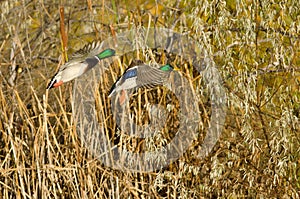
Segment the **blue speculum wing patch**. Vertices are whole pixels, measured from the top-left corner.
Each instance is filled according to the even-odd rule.
[[[124,74],[124,78],[127,79],[137,76],[137,69],[133,69],[128,71]]]

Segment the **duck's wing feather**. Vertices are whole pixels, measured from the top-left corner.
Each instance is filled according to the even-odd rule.
[[[129,83],[131,79],[133,79],[137,77],[137,68],[135,67],[131,68],[129,68],[124,72],[122,76],[119,77],[115,82],[111,88],[109,92],[109,97],[115,92],[118,90],[123,89],[128,89],[134,87],[136,87],[136,85]]]
[[[96,56],[96,55],[100,53],[101,43],[100,41],[94,41],[91,43],[87,44],[83,47],[74,53],[73,54],[71,57],[71,59],[81,58],[90,57]]]
[[[154,68],[147,65],[143,65],[138,68],[137,83],[137,87],[152,87],[157,85],[161,85],[169,78],[170,72],[171,71],[163,71],[157,68]]]

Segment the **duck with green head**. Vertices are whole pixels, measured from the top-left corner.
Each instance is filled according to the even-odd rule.
[[[72,80],[80,76],[85,73],[92,68],[96,66],[99,62],[101,60],[115,55],[115,51],[112,49],[106,49],[99,53],[98,54],[99,50],[100,43],[94,42],[94,43],[86,45],[86,46],[78,51],[72,56],[70,61],[61,66],[59,70],[52,78],[47,87],[47,89],[55,88],[58,87],[64,83]]]
[[[123,74],[123,75],[119,77],[110,90],[109,94],[109,98],[110,97],[115,93],[122,90],[127,90],[132,88],[147,87],[152,87],[157,85],[161,85],[169,78],[170,72],[174,70],[174,68],[169,64],[164,65],[159,68],[155,68],[145,64],[141,64],[127,69]]]

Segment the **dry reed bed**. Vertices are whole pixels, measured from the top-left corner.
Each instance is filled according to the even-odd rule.
[[[79,2],[71,1],[62,3],[49,1],[37,2],[4,1],[1,5],[1,22],[4,27],[0,34],[0,80],[0,198],[139,198],[143,196],[151,198],[184,198],[231,197],[298,198],[300,189],[299,172],[299,107],[300,23],[299,12],[300,6],[298,1],[289,1],[279,4],[269,1],[242,1],[236,4],[230,1],[200,1],[196,2],[174,1],[163,2],[156,4],[151,1],[131,2],[118,2],[113,0],[108,2],[96,1]],[[46,93],[45,88],[48,80],[62,62],[62,49],[68,46],[69,53],[95,39],[103,40],[112,34],[124,31],[134,24],[147,26],[149,21],[151,26],[160,26],[172,28],[177,31],[188,31],[191,36],[208,49],[218,66],[223,78],[228,98],[226,123],[219,141],[212,152],[203,160],[195,159],[193,151],[199,147],[200,140],[181,158],[162,170],[148,173],[123,172],[106,167],[85,148],[78,137],[71,110],[72,90],[72,83]],[[113,63],[101,89],[107,92],[111,83],[136,57],[133,56]],[[60,38],[60,5],[64,5],[65,29],[69,40],[64,45]],[[127,136],[114,131],[116,127],[109,113],[109,104],[105,109],[108,119],[108,125],[111,138],[118,142],[118,136]],[[169,95],[158,88],[146,93],[139,91],[139,95],[159,103],[157,96]],[[177,61],[182,73],[187,76],[193,74],[191,67]],[[136,99],[132,99],[132,104],[137,103],[139,113],[145,111]],[[189,81],[196,83],[200,79],[195,73]],[[141,121],[147,121],[147,116],[137,114]],[[164,105],[169,102],[163,100],[159,102]],[[108,100],[104,94],[102,101]],[[209,105],[204,108],[209,111]],[[133,143],[124,141],[127,145]]]

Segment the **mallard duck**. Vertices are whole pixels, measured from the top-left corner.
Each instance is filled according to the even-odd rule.
[[[83,48],[76,52],[72,57],[70,61],[61,66],[59,70],[52,78],[47,87],[47,89],[55,88],[58,87],[64,83],[72,80],[80,76],[98,64],[100,60],[110,57],[115,55],[115,51],[112,49],[107,49],[97,54],[97,50],[99,46],[99,43],[94,42],[94,43],[87,45]]]
[[[110,97],[115,93],[121,90],[127,90],[132,88],[147,87],[151,87],[157,85],[162,85],[166,80],[169,76],[170,72],[174,69],[171,65],[167,64],[162,66],[159,68],[150,67],[150,66],[145,64],[141,64],[136,66],[126,69],[122,76],[119,77],[110,90],[109,94],[109,98]]]

